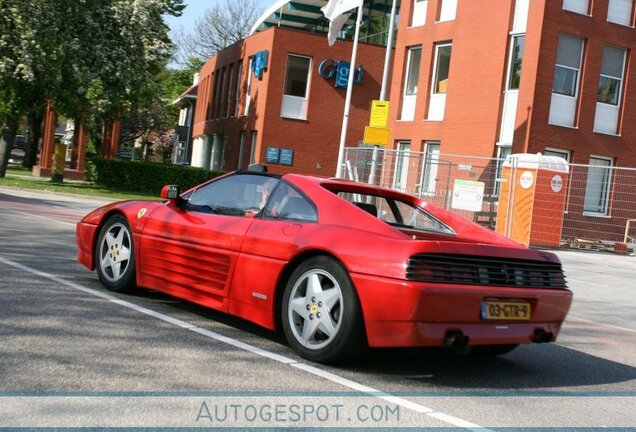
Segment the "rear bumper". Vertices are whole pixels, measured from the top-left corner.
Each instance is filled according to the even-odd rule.
[[[443,346],[447,332],[459,332],[470,338],[469,345],[514,344],[532,343],[536,331],[551,333],[555,339],[571,305],[572,293],[568,290],[539,289],[475,286],[439,285],[353,274],[352,279],[357,289],[364,316],[368,342],[371,347],[398,347]],[[529,302],[533,308],[530,321],[490,321],[481,319],[481,304],[484,299],[512,300]]]

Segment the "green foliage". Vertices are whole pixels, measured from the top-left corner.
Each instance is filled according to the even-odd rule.
[[[222,174],[222,171],[210,171],[205,169],[157,163],[111,159],[96,159],[87,161],[86,172],[87,180],[101,186],[142,193],[159,194],[163,186],[169,184],[175,184],[180,186],[183,191],[192,187],[209,180]]]

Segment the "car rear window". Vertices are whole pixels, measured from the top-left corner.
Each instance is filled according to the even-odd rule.
[[[405,201],[381,196],[340,191],[335,193],[341,198],[346,200],[390,225],[400,229],[408,229],[432,232],[446,234],[455,234],[453,230],[438,219],[427,212],[423,209]]]

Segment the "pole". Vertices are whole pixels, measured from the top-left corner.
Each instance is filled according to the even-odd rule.
[[[387,39],[387,44],[385,56],[385,60],[383,74],[382,85],[381,89],[380,100],[385,101],[387,100],[387,90],[389,75],[390,64],[392,55],[393,36],[395,23],[396,11],[396,6],[397,0],[393,0],[392,4],[392,8],[390,17],[389,32]]]
[[[337,165],[336,178],[342,178],[342,168],[344,156],[344,150],[346,139],[352,94],[354,77],[355,75],[355,66],[357,58],[357,50],[363,10],[362,9],[363,0],[360,0],[358,8],[356,23],[350,67],[344,111],[339,147]]]

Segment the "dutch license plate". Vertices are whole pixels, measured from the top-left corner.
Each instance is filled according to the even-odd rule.
[[[531,316],[531,304],[524,302],[513,302],[491,301],[483,301],[481,308],[481,317],[485,320],[530,320]]]

